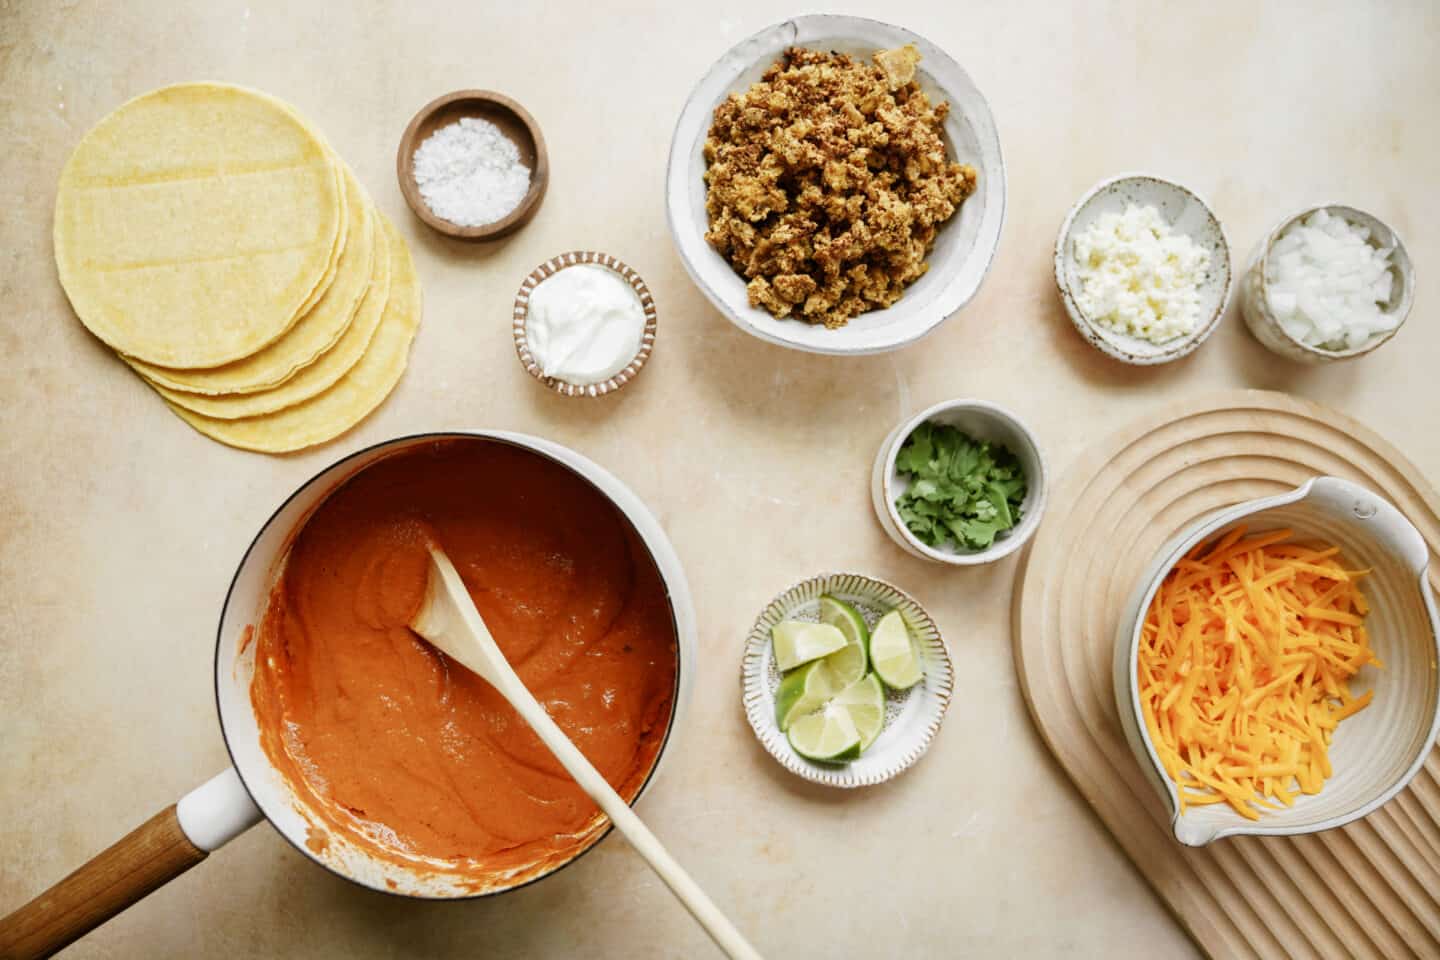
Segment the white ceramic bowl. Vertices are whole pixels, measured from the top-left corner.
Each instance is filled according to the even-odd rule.
[[[1256,339],[1273,352],[1289,359],[1308,364],[1320,364],[1357,357],[1374,350],[1394,336],[1408,316],[1413,302],[1415,281],[1413,264],[1398,234],[1388,225],[1364,211],[1338,204],[1323,204],[1307,208],[1280,221],[1255,248],[1248,262],[1240,287],[1240,302],[1245,323]],[[1321,209],[1371,229],[1371,245],[1393,247],[1391,272],[1394,279],[1391,298],[1383,307],[1384,312],[1400,317],[1393,330],[1374,337],[1359,347],[1340,351],[1328,350],[1301,342],[1284,330],[1270,309],[1264,290],[1269,253],[1279,235],[1296,221],[1307,217]]]
[[[1195,525],[1155,558],[1121,618],[1114,662],[1117,707],[1128,742],[1149,779],[1167,804],[1175,837],[1182,843],[1196,847],[1232,835],[1299,835],[1337,827],[1369,814],[1400,792],[1421,768],[1440,729],[1440,643],[1436,604],[1426,577],[1430,551],[1418,532],[1395,507],[1359,485],[1337,478],[1319,477],[1286,494],[1240,504]],[[1291,527],[1299,540],[1320,539],[1339,547],[1348,564],[1372,570],[1362,587],[1371,607],[1366,619],[1373,647],[1384,668],[1366,667],[1351,684],[1355,691],[1375,690],[1371,706],[1345,720],[1337,729],[1330,750],[1334,773],[1318,795],[1298,797],[1293,807],[1265,812],[1257,822],[1246,819],[1224,804],[1201,805],[1179,814],[1177,788],[1159,761],[1143,720],[1137,680],[1138,651],[1145,615],[1162,580],[1187,551],[1242,524],[1251,532]]]
[[[987,103],[965,71],[941,49],[910,31],[873,20],[846,16],[816,15],[797,17],[766,29],[734,46],[701,79],[683,109],[673,136],[666,185],[667,218],[675,245],[691,277],[719,311],[740,328],[766,341],[810,352],[826,354],[872,354],[895,349],[919,340],[964,306],[979,289],[998,247],[1006,198],[1005,170],[995,125]],[[745,282],[703,238],[708,228],[703,148],[716,106],[731,93],[746,90],[791,45],[837,51],[868,60],[875,51],[906,44],[914,43],[924,57],[917,70],[918,84],[933,102],[948,101],[952,107],[944,125],[944,135],[953,158],[976,167],[979,187],[939,231],[926,274],[907,289],[903,298],[891,307],[863,314],[836,331],[794,319],[782,320],[749,305]]]
[[[977,565],[997,560],[1017,550],[1028,540],[1040,523],[1047,497],[1046,467],[1034,437],[1019,419],[1002,407],[981,400],[959,399],[936,404],[898,425],[883,442],[872,468],[872,504],[881,526],[898,545],[914,556],[952,565]],[[999,535],[990,547],[980,551],[934,548],[923,543],[906,529],[894,502],[909,487],[896,468],[897,453],[916,427],[927,420],[956,427],[971,437],[1002,445],[1017,457],[1026,475],[1027,492],[1021,507],[1021,522],[1010,530]]]
[[[747,639],[742,667],[742,694],[748,721],[762,745],[786,770],[815,783],[844,788],[874,785],[890,779],[912,766],[928,748],[943,719],[952,691],[952,670],[948,652],[935,621],[912,597],[888,583],[858,574],[824,574],[807,579],[778,595],[759,615]],[[888,610],[899,610],[916,643],[924,673],[922,680],[906,691],[887,691],[885,728],[860,758],[843,765],[810,761],[794,751],[776,720],[775,697],[781,678],[772,652],[771,627],[786,619],[818,620],[819,598],[827,593],[855,605],[871,629]]]
[[[1075,203],[1059,229],[1054,254],[1054,278],[1066,311],[1077,330],[1090,344],[1116,360],[1137,365],[1158,365],[1190,354],[1208,338],[1223,317],[1231,285],[1230,251],[1218,220],[1198,194],[1178,184],[1142,173],[1112,177],[1095,185]],[[1121,213],[1130,204],[1155,207],[1173,230],[1189,237],[1210,254],[1210,269],[1200,291],[1202,320],[1191,333],[1159,344],[1102,327],[1084,314],[1075,299],[1080,286],[1073,240],[1104,213]]]

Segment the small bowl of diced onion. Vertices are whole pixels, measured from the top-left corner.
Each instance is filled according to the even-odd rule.
[[[1396,231],[1374,216],[1346,205],[1327,204],[1308,208],[1280,221],[1257,247],[1248,263],[1241,290],[1241,308],[1246,324],[1258,340],[1276,354],[1304,363],[1317,364],[1357,357],[1376,349],[1396,333],[1410,312],[1414,294],[1414,267]]]

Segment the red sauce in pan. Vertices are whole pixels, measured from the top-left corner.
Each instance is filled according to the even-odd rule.
[[[609,782],[628,800],[639,790],[655,762],[671,713],[676,680],[676,638],[665,588],[644,546],[616,508],[586,481],[542,456],[495,442],[453,440],[407,451],[367,467],[329,496],[299,531],[258,631],[252,698],[265,752],[306,803],[306,814],[376,855],[412,864],[417,856],[446,861],[446,869],[474,875],[478,885],[539,873],[572,857],[599,837],[600,813],[512,708],[489,685],[415,636],[406,625],[423,597],[427,573],[426,542],[433,536],[454,562],[497,642],[526,685]]]

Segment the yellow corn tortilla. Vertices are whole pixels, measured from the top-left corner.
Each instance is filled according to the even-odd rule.
[[[345,195],[345,172],[343,163],[338,156],[329,151],[327,146],[334,170],[337,195],[340,200],[340,225],[333,244],[327,268],[300,308],[296,322],[314,307],[332,283],[339,264],[339,260],[347,242],[351,225],[349,221],[349,210]]]
[[[284,334],[323,292],[345,221],[336,163],[322,140],[288,109],[268,96],[227,84],[193,83],[162,88],[127,102],[93,127],[72,153],[61,175],[55,208],[54,243],[59,278],[79,318],[102,341],[137,360],[177,368],[214,367],[251,355]]]
[[[326,390],[353,368],[365,352],[380,322],[389,296],[391,266],[390,245],[404,243],[397,235],[389,238],[394,229],[386,220],[384,227],[377,224],[374,235],[374,272],[354,318],[335,345],[276,387],[255,393],[203,396],[173,390],[151,381],[151,386],[170,403],[208,417],[225,420],[245,418],[278,411],[302,402]],[[381,215],[372,210],[370,216],[378,220]],[[290,338],[288,333],[278,344]]]
[[[333,386],[312,398],[270,414],[233,420],[206,417],[172,404],[170,409],[201,433],[223,443],[243,449],[275,453],[292,451],[331,440],[359,423],[387,397],[403,373],[422,309],[420,289],[408,248],[387,220],[385,224],[390,242],[391,268],[390,294],[377,331],[360,361]]]
[[[217,368],[189,370],[174,370],[130,359],[131,366],[151,383],[177,391],[208,396],[253,394],[285,383],[338,342],[352,322],[371,281],[375,260],[377,231],[368,197],[352,173],[343,167],[348,222],[352,225],[332,283],[310,310],[282,336],[253,355]]]

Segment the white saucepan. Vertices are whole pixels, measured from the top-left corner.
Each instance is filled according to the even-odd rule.
[[[307,844],[305,805],[273,767],[262,748],[249,694],[255,651],[250,629],[260,618],[296,530],[325,497],[347,479],[381,458],[421,445],[459,437],[522,448],[571,470],[601,492],[627,519],[649,551],[667,589],[677,640],[677,671],[674,704],[663,744],[642,792],[653,778],[687,701],[696,660],[696,621],[689,589],[677,555],[656,519],[633,492],[606,470],[566,447],[537,437],[500,431],[459,431],[400,437],[348,456],[315,475],[286,500],[261,529],[239,564],[221,614],[213,667],[220,726],[234,765],[197,788],[0,923],[0,957],[47,957],[190,868],[243,831],[266,818],[299,851],[338,875],[375,890],[426,899],[454,899],[505,892],[554,872],[594,845],[589,843],[567,861],[509,875],[478,891],[442,863],[417,863],[414,869],[375,857],[332,832],[318,851]]]

